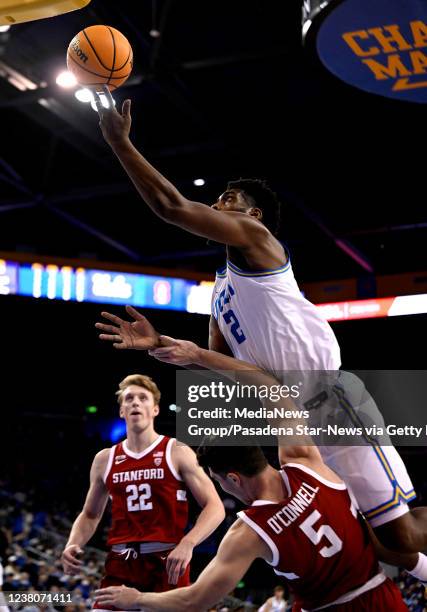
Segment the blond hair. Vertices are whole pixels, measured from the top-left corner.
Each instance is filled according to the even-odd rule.
[[[136,385],[146,389],[153,394],[154,401],[157,406],[160,402],[161,394],[155,382],[152,379],[152,378],[146,375],[136,374],[132,374],[125,377],[119,384],[119,389],[116,393],[119,405],[121,405],[124,393],[128,387],[132,385]]]

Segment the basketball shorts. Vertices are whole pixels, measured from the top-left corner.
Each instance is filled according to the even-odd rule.
[[[408,502],[416,498],[416,493],[403,461],[386,434],[377,439],[365,435],[362,439],[354,439],[356,445],[343,445],[343,440],[335,439],[332,447],[330,439],[319,449],[326,464],[344,480],[355,500],[358,507],[373,527],[377,527],[393,520],[409,511]],[[328,391],[328,398],[319,414],[322,420],[336,423],[348,427],[364,425],[367,432],[369,424],[375,423],[380,427],[384,427],[384,421],[373,398],[368,392],[363,382],[356,376],[348,372],[340,372],[338,384]]]
[[[165,592],[173,589],[190,585],[190,566],[188,565],[186,571],[180,578],[177,585],[172,585],[168,583],[168,576],[166,570],[166,558],[169,551],[162,552],[146,553],[142,554],[136,551],[126,555],[118,552],[110,551],[107,556],[105,564],[105,572],[100,584],[99,588],[103,588],[111,586],[124,586],[132,587],[145,592]],[[102,606],[95,602],[92,608],[100,611],[106,609]],[[110,608],[114,611],[118,608]]]

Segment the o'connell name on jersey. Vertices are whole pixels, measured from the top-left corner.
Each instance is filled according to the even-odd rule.
[[[373,545],[361,524],[344,483],[334,483],[322,477],[305,465],[289,463],[283,468],[284,500],[279,503],[260,500],[238,515],[245,523],[257,532],[270,548],[272,556],[271,564],[275,572],[286,580],[301,608],[309,610],[328,604],[361,587],[371,580],[377,580],[379,569]],[[382,580],[384,575],[379,575],[378,580]]]
[[[111,499],[112,523],[108,537],[108,545],[135,542],[150,542],[177,543],[182,539],[188,518],[187,490],[171,459],[171,452],[175,439],[160,435],[152,445],[139,454],[130,451],[125,441],[111,448],[109,459],[104,478]]]

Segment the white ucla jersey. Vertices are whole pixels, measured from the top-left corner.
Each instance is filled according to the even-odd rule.
[[[294,276],[289,259],[287,264],[278,269],[259,271],[244,271],[229,261],[226,267],[218,271],[212,299],[212,314],[217,321],[219,328],[236,358],[252,363],[280,377],[281,371],[328,370],[338,370],[341,364],[339,344],[329,324],[320,314],[315,306],[303,297]]]

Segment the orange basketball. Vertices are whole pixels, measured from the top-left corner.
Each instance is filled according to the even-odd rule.
[[[94,25],[86,28],[77,34],[70,43],[67,52],[67,69],[74,74],[79,84],[85,86],[100,87],[107,84],[111,92],[125,82],[131,73],[133,64],[133,54],[131,46],[125,36],[115,28],[103,25]]]

